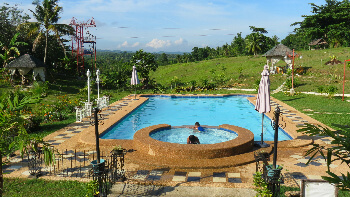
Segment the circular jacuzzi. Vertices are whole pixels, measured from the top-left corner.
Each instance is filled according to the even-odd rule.
[[[211,144],[184,144],[165,142],[154,139],[150,136],[152,133],[156,133],[162,130],[171,129],[171,126],[166,124],[161,124],[144,128],[140,130],[135,133],[133,142],[135,148],[139,153],[146,154],[157,157],[169,158],[190,159],[208,159],[226,157],[235,155],[240,154],[251,151],[253,148],[254,136],[252,132],[246,129],[236,126],[224,124],[216,128],[220,129],[227,130],[234,132],[238,136],[234,139],[219,143]]]
[[[201,145],[202,144],[212,144],[219,143],[235,139],[239,135],[233,131],[221,128],[213,127],[203,127],[203,131],[199,132],[196,130],[191,128],[185,127],[171,127],[171,129],[165,129],[151,132],[150,135],[151,138],[161,141],[166,142],[182,144],[187,144],[187,140],[188,136],[192,135],[196,136],[199,140]]]

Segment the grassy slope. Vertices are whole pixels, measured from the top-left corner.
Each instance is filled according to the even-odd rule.
[[[159,83],[163,85],[169,86],[172,79],[176,76],[183,82],[189,82],[192,80],[196,80],[199,85],[203,79],[213,80],[217,74],[225,74],[228,80],[227,85],[244,88],[254,88],[254,82],[261,77],[260,74],[266,62],[266,58],[259,56],[256,57],[248,56],[237,57],[213,59],[199,62],[183,63],[159,67],[156,71],[151,73],[151,76]],[[301,86],[296,87],[296,91],[317,91],[317,87],[321,85],[335,85],[338,89],[338,93],[342,92],[343,69],[345,65],[341,64],[331,66],[327,66],[323,64],[330,60],[330,56],[335,55],[339,61],[343,61],[350,58],[350,48],[338,48],[336,49],[332,49],[308,51],[296,51],[303,58],[295,58],[295,65],[301,65],[304,67],[310,67],[307,73],[301,76],[296,76],[296,77]],[[272,90],[277,88],[285,81],[286,77],[281,74],[270,75],[271,87]],[[280,66],[285,66],[286,64],[282,60],[275,65]],[[347,79],[345,87],[350,87],[350,81]],[[347,78],[350,77],[349,73],[350,67],[347,67]],[[345,93],[350,93],[350,88],[345,89]],[[241,74],[244,76],[239,77],[240,73],[238,72],[242,69]],[[215,76],[210,72],[213,70],[215,71]],[[226,71],[223,71],[222,67],[226,67]]]
[[[152,77],[159,83],[166,86],[170,85],[172,79],[176,76],[185,83],[195,79],[200,86],[202,79],[214,80],[215,75],[224,73],[228,79],[227,85],[239,88],[255,88],[254,82],[262,76],[260,74],[267,59],[261,56],[257,57],[248,56],[250,57],[236,57],[215,59],[198,62],[175,64],[158,68],[155,72],[151,73]],[[336,49],[331,49],[312,51],[296,51],[302,58],[295,59],[295,65],[301,65],[304,67],[310,67],[306,74],[296,77],[300,85],[294,88],[298,92],[306,91],[313,92],[317,92],[317,88],[322,85],[332,85],[338,87],[338,93],[342,93],[343,81],[344,64],[329,66],[323,64],[331,59],[329,57],[335,55],[339,61],[343,61],[349,58],[350,52],[350,48],[338,48]],[[323,96],[306,95],[302,94],[297,96],[290,97],[286,96],[282,93],[272,95],[278,99],[303,112],[303,109],[310,109],[322,113],[312,115],[312,117],[336,129],[340,129],[334,124],[339,124],[343,125],[350,123],[350,114],[349,116],[350,103],[341,101],[341,98],[337,97],[330,99]],[[271,89],[272,91],[281,85],[286,80],[287,76],[280,74],[270,75]],[[346,80],[345,89],[345,93],[350,93],[350,81]],[[350,77],[350,67],[346,65],[346,78]],[[284,66],[285,62],[279,61],[276,66]],[[216,74],[212,75],[211,70],[215,70]],[[242,67],[241,78],[239,72],[240,68]],[[222,68],[223,65],[226,69],[224,72]],[[224,93],[225,91],[215,91]],[[313,112],[306,112],[309,114]],[[328,112],[333,114],[326,114]]]

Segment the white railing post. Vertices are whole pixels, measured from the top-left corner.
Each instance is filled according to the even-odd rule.
[[[85,115],[87,116],[91,116],[92,112],[92,103],[90,102],[85,102]]]
[[[82,112],[82,108],[80,107],[75,107],[76,111],[76,122],[81,122],[82,120],[82,116],[81,118]]]

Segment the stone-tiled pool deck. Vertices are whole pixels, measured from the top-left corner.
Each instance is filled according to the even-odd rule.
[[[115,145],[120,145],[129,150],[125,156],[126,161],[125,165],[128,181],[133,182],[140,182],[173,186],[180,183],[184,186],[201,186],[206,185],[228,187],[238,187],[247,188],[252,187],[253,174],[255,173],[255,167],[253,151],[247,153],[229,157],[213,159],[188,160],[174,159],[169,159],[165,162],[162,157],[155,157],[145,154],[140,154],[134,147],[133,140],[100,140],[100,150],[108,154]],[[307,166],[305,164],[309,158],[303,156],[306,150],[308,150],[312,141],[316,141],[325,145],[329,144],[329,138],[311,138],[296,132],[297,129],[307,123],[324,125],[323,124],[300,112],[282,102],[271,97],[271,101],[272,111],[266,114],[272,119],[275,107],[279,106],[283,115],[283,120],[286,126],[284,130],[288,132],[295,140],[279,142],[278,147],[278,158],[277,163],[284,166],[285,183],[291,186],[297,186],[299,183],[298,179],[320,179],[322,175],[326,175],[326,163],[319,157],[317,158]],[[86,154],[93,154],[95,146],[94,127],[90,123],[90,119],[85,119],[80,123],[74,123],[43,138],[58,150],[75,150],[80,153],[84,150],[91,150]],[[132,95],[112,104],[107,108],[102,110],[101,114],[104,118],[103,123],[99,128],[99,132],[101,133],[141,104],[148,98],[138,96],[138,100],[134,100]],[[20,162],[21,158],[17,156],[11,159],[9,164],[5,167],[6,177],[28,177],[27,167]],[[335,163],[330,167],[335,173],[339,174],[339,172],[345,173],[347,168],[341,168],[340,163]],[[74,156],[74,162],[90,162],[91,158],[81,158]],[[255,97],[247,97],[251,102],[255,104]],[[272,147],[266,149],[267,152],[272,152]],[[266,142],[272,145],[274,142]],[[182,163],[187,165],[179,165]]]

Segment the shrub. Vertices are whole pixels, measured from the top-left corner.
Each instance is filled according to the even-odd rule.
[[[317,92],[320,93],[327,93],[329,98],[333,97],[334,95],[338,90],[338,88],[332,85],[330,86],[320,86],[317,88]]]
[[[286,81],[285,86],[289,89],[293,88],[292,87],[292,78],[287,78]],[[296,87],[299,85],[298,78],[294,78],[293,80],[293,84],[295,88]]]
[[[271,197],[272,195],[271,191],[268,189],[268,185],[264,179],[262,177],[262,173],[260,172],[256,172],[253,178],[253,180],[255,188],[254,190],[258,193],[256,196],[267,197]]]
[[[256,79],[254,83],[254,88],[255,86],[256,91],[258,91],[261,79]]]
[[[328,86],[326,90],[326,93],[328,93],[328,97],[330,98],[334,96],[334,95],[338,90],[338,88],[334,86],[330,85],[332,86]]]
[[[171,81],[171,87],[175,89],[181,84],[181,80],[176,76],[175,75]]]
[[[25,119],[24,126],[27,132],[28,133],[32,133],[36,131],[40,130],[40,124],[42,123],[43,119],[41,116],[32,114],[30,115],[25,117]]]
[[[30,91],[35,95],[42,96],[46,96],[46,93],[48,89],[48,82],[40,82],[34,81],[33,85]]]
[[[190,87],[191,91],[195,90],[197,83],[195,80],[193,80],[189,82]]]
[[[325,91],[325,87],[324,86],[321,86],[317,87],[317,92],[320,93],[324,93]]]

